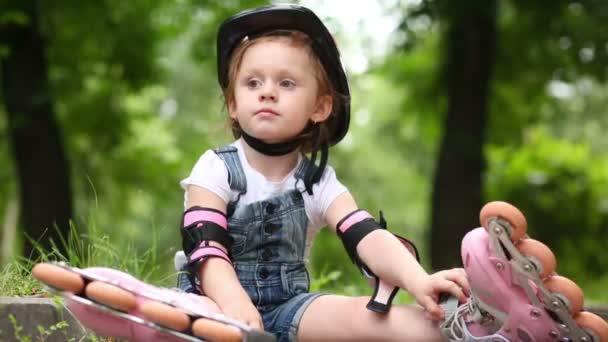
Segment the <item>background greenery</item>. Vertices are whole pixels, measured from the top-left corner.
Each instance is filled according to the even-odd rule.
[[[219,22],[238,10],[266,3],[262,1],[152,1],[1,1],[0,10],[0,61],[4,62],[3,77],[10,73],[6,66],[16,37],[8,28],[33,25],[26,14],[36,12],[47,69],[50,116],[56,120],[69,171],[73,237],[69,257],[77,265],[106,265],[126,269],[160,285],[173,285],[172,255],[180,246],[178,226],[184,196],[178,185],[204,150],[231,141],[216,80],[215,35]],[[500,199],[516,204],[527,215],[530,235],[547,243],[558,256],[558,271],[578,281],[591,301],[608,301],[608,252],[608,158],[607,117],[608,3],[601,1],[509,1],[483,2],[481,16],[496,25],[487,65],[491,67],[486,94],[471,95],[482,102],[482,127],[470,126],[458,139],[479,135],[483,138],[476,146],[483,154],[483,168],[471,170],[466,162],[455,167],[478,178],[482,201],[474,201],[466,214],[475,216],[483,202]],[[457,70],[476,70],[475,59],[471,69],[453,61],[454,52],[467,50],[467,40],[454,34],[463,20],[461,10],[448,1],[394,1],[381,2],[387,13],[398,16],[400,24],[390,37],[386,51],[370,51],[365,43],[378,38],[362,32],[354,36],[332,16],[325,17],[342,49],[367,60],[366,70],[349,71],[353,100],[351,130],[343,143],[332,149],[330,162],[357,199],[359,205],[373,213],[382,209],[389,222],[389,228],[419,244],[426,268],[448,266],[445,261],[433,261],[428,251],[444,248],[430,237],[446,231],[433,221],[434,214],[452,221],[459,235],[479,224],[470,220],[466,224],[439,209],[431,194],[438,194],[438,169],[457,175],[459,170],[438,165],[442,139],[468,122],[462,111],[451,111],[455,96],[450,85]],[[10,93],[5,76],[0,102],[0,217],[2,240],[0,262],[15,270],[14,258],[22,254],[24,219],[37,214],[24,200],[19,180],[24,177],[18,166],[8,107]],[[314,288],[345,293],[367,293],[362,278],[348,260],[337,237],[322,232],[314,246],[311,267],[316,280]],[[447,236],[445,252],[456,265],[459,240]],[[52,182],[43,166],[34,170],[33,182]],[[456,85],[465,90],[476,89],[465,76]],[[468,202],[466,189],[450,195]],[[311,2],[314,11],[322,3]],[[474,35],[476,27],[466,29]]]

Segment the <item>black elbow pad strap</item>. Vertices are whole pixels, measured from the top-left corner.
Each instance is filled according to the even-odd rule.
[[[183,249],[186,255],[190,255],[195,249],[198,249],[202,241],[214,241],[222,245],[229,252],[233,242],[233,238],[229,234],[227,230],[227,220],[225,214],[218,210],[208,208],[196,207],[190,208],[183,214],[181,226],[182,244]]]
[[[365,272],[371,273],[365,264],[360,260],[356,249],[359,242],[368,234],[377,229],[386,229],[386,223],[381,211],[380,216],[380,222],[377,222],[370,214],[363,210],[356,210],[343,218],[337,225],[337,231],[351,260]],[[419,262],[420,260],[417,248],[411,241],[398,235],[393,234],[408,250]]]
[[[357,210],[352,212],[343,218],[337,225],[337,232],[351,260],[360,267],[364,267],[366,268],[358,256],[356,248],[360,241],[367,235],[373,231],[379,229],[383,229],[380,225],[370,214],[363,210]]]
[[[380,229],[386,229],[386,222],[381,211],[379,223],[367,212],[361,210],[357,210],[344,217],[337,225],[337,231],[351,259],[365,276],[373,280],[374,292],[367,305],[368,309],[382,314],[388,312],[391,306],[393,300],[397,293],[399,288],[385,282],[374,274],[359,257],[356,249],[358,244],[366,235],[375,230]],[[393,234],[415,258],[419,261],[418,251],[412,242],[400,236]]]

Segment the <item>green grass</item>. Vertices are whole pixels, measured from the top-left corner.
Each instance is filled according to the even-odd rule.
[[[0,273],[0,296],[25,296],[38,295],[45,292],[39,282],[31,277],[31,262],[14,260],[3,267]]]
[[[95,225],[91,224],[86,233],[79,233],[75,226],[71,224],[69,233],[67,237],[62,237],[60,242],[54,242],[52,250],[44,250],[39,244],[34,243],[41,257],[36,260],[30,260],[23,258],[14,258],[2,267],[0,282],[0,295],[9,296],[23,296],[39,294],[41,290],[41,285],[31,277],[31,269],[37,263],[47,261],[63,261],[74,267],[84,268],[94,266],[109,267],[129,273],[139,279],[161,286],[171,286],[175,283],[176,273],[172,268],[172,261],[167,258],[161,258],[158,250],[157,235],[153,229],[150,233],[150,245],[144,250],[139,249],[128,241],[117,241],[102,233]],[[57,243],[61,245],[67,252],[64,254],[60,253]]]
[[[67,249],[67,254],[61,254],[56,244],[51,250],[43,250],[38,244],[37,248],[41,257],[35,261],[22,258],[14,258],[2,267],[0,271],[0,296],[17,296],[21,297],[34,296],[52,296],[41,283],[34,279],[31,275],[31,269],[36,263],[46,261],[63,261],[72,266],[83,268],[93,266],[103,266],[121,270],[129,273],[140,279],[160,285],[164,283],[174,283],[175,272],[167,271],[167,262],[163,263],[159,259],[155,234],[151,234],[151,243],[149,248],[142,252],[127,242],[122,244],[101,233],[94,225],[90,226],[87,234],[79,234],[76,228],[72,225],[68,236],[58,242]],[[23,342],[44,341],[55,332],[60,332],[66,328],[67,322],[62,320],[48,327],[37,326],[37,335],[33,336],[25,334],[21,325],[14,316],[8,315],[13,327],[15,340]],[[118,340],[111,338],[104,338],[91,335],[86,337],[85,341],[109,342]]]

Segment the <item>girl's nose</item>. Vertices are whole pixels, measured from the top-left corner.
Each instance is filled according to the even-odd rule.
[[[262,101],[275,101],[277,100],[277,96],[276,91],[274,86],[270,84],[266,84],[261,90],[260,94],[259,95],[259,100]]]

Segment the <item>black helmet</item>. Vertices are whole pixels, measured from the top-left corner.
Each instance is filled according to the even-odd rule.
[[[335,145],[345,136],[348,130],[350,117],[350,93],[345,72],[342,65],[337,47],[330,33],[320,19],[310,10],[302,6],[291,4],[265,6],[241,12],[225,20],[219,28],[217,43],[218,73],[218,79],[221,87],[225,90],[228,85],[228,71],[232,53],[245,37],[251,38],[275,30],[296,30],[304,33],[311,38],[313,50],[320,60],[328,76],[336,90],[341,96],[341,103],[339,110],[331,120],[336,121],[328,125],[331,129],[328,142],[329,146]]]

